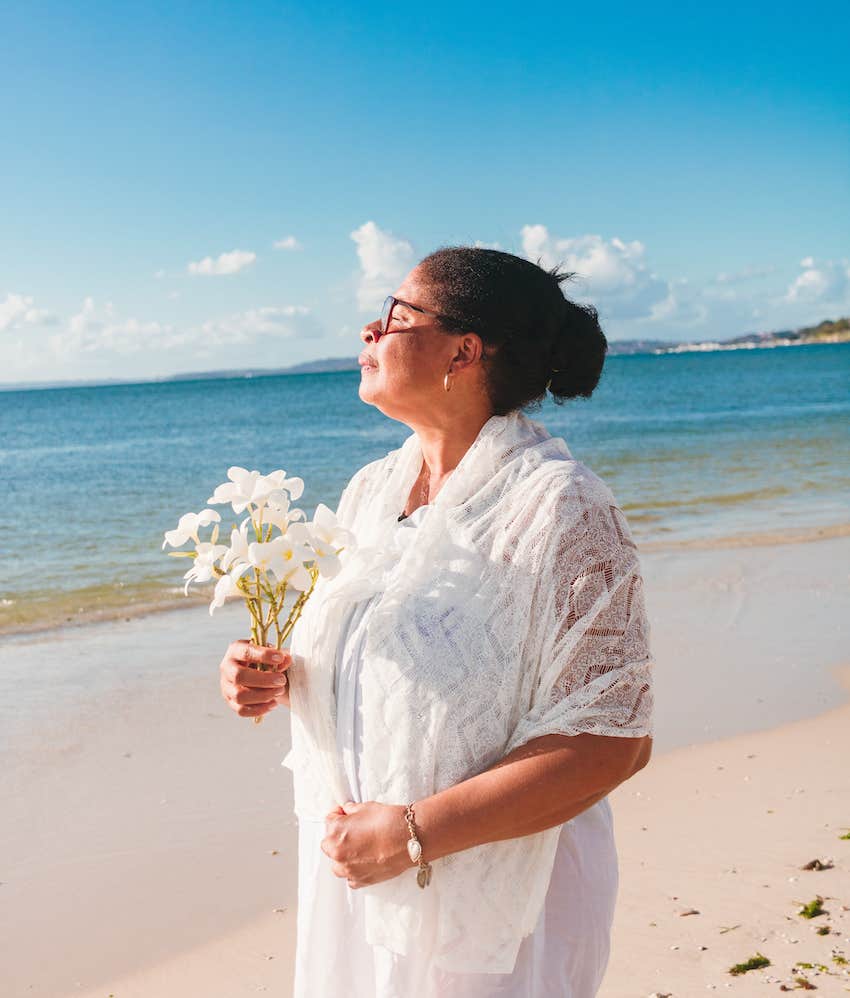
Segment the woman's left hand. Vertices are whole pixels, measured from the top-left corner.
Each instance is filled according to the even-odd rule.
[[[350,887],[355,888],[377,883],[395,877],[413,866],[407,851],[408,832],[404,805],[388,805],[371,801],[364,803],[347,802],[326,815],[326,835],[321,844],[322,851],[332,860],[332,871],[336,876],[347,879]]]

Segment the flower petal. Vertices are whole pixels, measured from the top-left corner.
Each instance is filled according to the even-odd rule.
[[[304,489],[304,483],[302,479],[297,477],[293,477],[284,481],[283,485],[290,493],[292,500],[297,500],[302,496]]]
[[[328,553],[317,557],[316,562],[320,573],[323,577],[332,578],[336,576],[342,568],[342,564],[338,556],[333,553]]]
[[[213,600],[210,605],[209,612],[211,616],[215,609],[224,605],[227,596],[237,590],[236,584],[233,578],[228,574],[220,578],[215,588]]]
[[[286,580],[288,584],[299,591],[304,592],[309,589],[312,582],[312,577],[307,569],[302,565],[298,565],[289,575]]]

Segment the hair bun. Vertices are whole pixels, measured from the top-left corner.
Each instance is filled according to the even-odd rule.
[[[592,305],[581,305],[564,298],[565,310],[558,333],[553,353],[554,366],[547,386],[553,395],[563,399],[590,396],[599,383],[607,350],[607,340],[599,324],[597,311]]]

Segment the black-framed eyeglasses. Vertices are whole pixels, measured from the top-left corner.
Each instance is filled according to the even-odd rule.
[[[393,311],[396,305],[402,305],[414,311],[433,316],[450,327],[459,327],[461,324],[447,316],[389,295],[384,301],[381,312],[379,329],[372,332],[374,342],[378,342],[381,337],[390,333],[406,331],[401,329],[393,330],[389,328],[392,319]]]

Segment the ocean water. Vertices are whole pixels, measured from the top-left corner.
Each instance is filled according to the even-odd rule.
[[[189,560],[169,558],[161,549],[164,531],[174,528],[181,513],[200,510],[233,463],[266,473],[279,468],[305,479],[306,491],[298,505],[310,515],[319,501],[335,508],[342,487],[359,467],[399,446],[411,430],[359,401],[359,372],[332,373],[0,392],[0,473],[5,495],[5,515],[0,523],[0,634],[209,599],[209,586],[186,598],[181,581]],[[641,546],[674,545],[850,523],[850,344],[710,353],[610,357],[594,398],[556,406],[551,400],[529,411],[611,486]],[[236,518],[219,506],[226,527]]]

